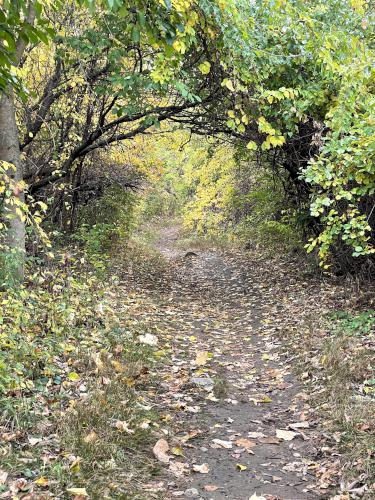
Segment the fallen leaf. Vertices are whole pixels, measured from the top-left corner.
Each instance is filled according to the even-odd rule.
[[[212,392],[204,399],[209,400],[214,402],[218,402],[219,400],[219,399],[215,397],[213,393]]]
[[[298,434],[298,433],[290,431],[278,429],[276,429],[276,434],[277,438],[281,439],[285,441],[290,441],[294,439]]]
[[[216,491],[219,487],[215,485],[209,484],[207,486],[206,484],[203,488],[205,491],[210,492]]]
[[[125,432],[129,434],[133,434],[134,432],[134,430],[130,429],[127,422],[118,420],[117,422],[116,420],[115,427],[119,430]]]
[[[259,442],[263,444],[279,444],[280,441],[279,440],[277,437],[269,436],[270,437],[265,437],[259,438]]]
[[[306,421],[301,421],[303,422],[298,422],[290,424],[289,425],[288,427],[294,430],[297,430],[303,428],[309,428],[310,426],[308,422]]]
[[[169,467],[169,471],[171,471],[176,477],[180,477],[187,473],[189,471],[189,467],[187,463],[180,462],[176,461],[172,461]]]
[[[35,484],[37,484],[39,486],[44,487],[48,486],[49,481],[47,480],[49,479],[43,476],[35,480]]]
[[[270,397],[266,396],[263,397],[263,398],[258,401],[261,403],[271,403],[272,401],[272,399]]]
[[[147,334],[141,335],[138,338],[139,342],[144,344],[152,346],[156,346],[158,343],[158,337],[155,335],[149,333],[145,333]]]
[[[256,446],[256,444],[255,442],[245,438],[240,438],[236,440],[235,443],[237,446],[242,448],[249,449],[255,446]]]
[[[237,463],[236,466],[240,471],[244,471],[247,470],[247,466],[239,463]]]
[[[195,464],[194,466],[193,464],[193,471],[198,472],[203,474],[207,474],[209,471],[210,470],[208,464],[204,463],[200,465]]]
[[[145,429],[149,428],[151,422],[150,420],[146,420],[139,424],[139,426],[140,428],[145,430]]]
[[[94,431],[92,431],[84,438],[84,442],[87,443],[91,443],[97,440],[98,436]]]
[[[41,442],[41,440],[42,439],[38,438],[29,437],[28,440],[30,445],[33,446],[34,446]]]
[[[192,439],[197,436],[201,434],[201,431],[199,430],[192,430],[187,434],[178,439],[185,443],[189,440]]]
[[[125,368],[119,361],[113,360],[112,359],[111,363],[114,369],[117,373],[123,373],[125,370]]]
[[[98,372],[104,369],[104,364],[101,358],[101,353],[99,352],[100,353],[95,353],[92,357],[93,360],[96,366],[96,371]]]
[[[169,463],[169,462],[172,457],[167,454],[168,449],[169,451],[169,446],[166,440],[162,438],[156,442],[156,443],[153,448],[153,452],[155,456],[160,462],[165,463]]]
[[[80,466],[82,459],[79,457],[77,457],[72,463],[70,466],[70,470],[74,473],[79,473],[80,471]]]
[[[261,432],[248,432],[248,437],[252,438],[253,439],[257,439],[262,438],[267,436]]]
[[[181,447],[177,446],[171,449],[172,454],[176,456],[183,456],[184,452],[183,454],[183,449]]]
[[[219,439],[213,439],[213,443],[214,443],[220,447],[223,448],[227,449],[231,449],[233,445],[234,444],[230,441],[226,441]]]
[[[196,356],[195,363],[198,366],[204,366],[211,357],[212,359],[212,354],[206,351],[199,351]]]
[[[2,470],[0,470],[0,484],[5,484],[6,481],[8,476],[8,473]]]
[[[147,491],[154,492],[164,491],[165,490],[163,481],[155,481],[143,485],[143,489]]]
[[[87,494],[86,488],[68,488],[66,491],[71,494],[75,496],[79,496],[88,497],[88,492]]]
[[[80,380],[80,376],[75,372],[71,372],[68,374],[68,378],[72,381],[76,381]]]

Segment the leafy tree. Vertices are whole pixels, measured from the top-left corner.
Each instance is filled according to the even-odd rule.
[[[212,115],[205,114],[205,121],[198,120],[190,127],[197,133],[229,133],[239,143],[246,141],[248,150],[256,152],[262,163],[287,172],[291,181],[296,207],[302,208],[312,201],[310,225],[315,235],[308,249],[318,246],[322,264],[327,265],[330,253],[342,241],[355,256],[369,255],[374,252],[374,194],[373,145],[374,130],[373,115],[374,105],[372,60],[374,56],[371,32],[374,16],[370,5],[363,1],[350,1],[304,2],[297,0],[278,0],[274,1],[235,2],[222,9],[217,5],[211,5],[208,12],[223,29],[219,39],[215,39],[214,44],[219,50],[219,60],[207,59],[211,72],[217,64],[226,72],[221,84],[229,93]]]
[[[53,49],[54,57],[54,67],[45,87],[31,109],[26,107],[26,127],[20,142],[15,119],[12,79],[4,79],[8,86],[1,99],[0,114],[5,125],[0,142],[0,158],[16,167],[10,174],[20,185],[24,177],[31,182],[31,191],[35,192],[53,182],[66,177],[69,183],[76,162],[98,149],[119,141],[129,139],[168,119],[174,114],[193,107],[203,100],[190,92],[179,77],[185,73],[184,65],[193,63],[185,55],[189,48],[201,44],[197,34],[200,29],[200,9],[198,4],[193,7],[189,1],[138,3],[108,1],[108,5],[102,9],[98,1],[96,11],[73,5],[67,9],[66,25],[60,25],[61,34],[56,36]],[[25,22],[22,8],[20,17],[15,14],[17,5],[5,5],[4,11],[13,24],[13,38],[17,37],[22,50],[18,50],[16,44],[8,50],[8,59],[13,61],[15,67],[24,62],[22,57],[28,42],[39,41],[23,35],[25,30],[32,33],[30,26],[42,19],[46,12],[47,5],[32,1],[21,4],[30,16]],[[27,168],[25,174],[20,155],[19,142],[23,151],[27,148],[26,155],[44,126],[51,118],[55,124],[64,125],[58,129],[50,126],[52,140],[59,134],[59,147],[53,151],[53,157],[48,166],[37,165],[37,176]],[[8,223],[7,245],[23,254],[25,246],[25,232],[24,221],[15,211]],[[88,28],[72,34],[74,18],[87,21]],[[24,202],[24,191],[19,188],[18,198]],[[17,273],[22,277],[22,260]],[[43,38],[40,32],[35,27],[35,32]],[[62,99],[65,103],[58,112]],[[209,101],[213,96],[207,95],[205,99]]]
[[[34,90],[27,102],[18,104],[21,139],[18,141],[11,88],[3,95],[1,110],[4,122],[1,158],[17,167],[11,175],[19,184],[25,179],[38,200],[54,197],[50,212],[71,220],[78,192],[85,189],[82,183],[99,157],[97,152],[159,128],[162,123],[191,130],[195,134],[226,140],[257,161],[257,165],[287,175],[287,190],[297,211],[310,210],[310,217],[304,217],[312,237],[308,250],[318,247],[321,261],[328,261],[331,251],[344,243],[355,257],[372,254],[374,217],[373,202],[374,175],[371,158],[374,129],[372,120],[373,100],[372,70],[373,50],[371,35],[372,11],[364,1],[303,2],[299,0],[272,0],[248,2],[237,0],[216,1],[130,2],[108,0],[104,2],[73,2],[60,12],[43,2],[4,2],[1,8],[9,42],[2,45],[3,84],[21,90],[21,84]],[[8,231],[9,246],[24,247],[23,222],[15,212]],[[37,43],[53,36],[53,41],[48,51]],[[17,58],[17,43],[23,48],[24,57]],[[18,188],[17,195],[23,204],[23,190]],[[25,160],[22,166],[19,154],[18,142]],[[21,65],[11,79],[12,66]],[[47,13],[53,30],[46,24]]]

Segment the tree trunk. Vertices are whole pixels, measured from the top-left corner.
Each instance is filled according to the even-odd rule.
[[[24,177],[23,167],[21,159],[19,136],[16,120],[16,112],[14,102],[14,93],[10,83],[5,94],[0,95],[0,159],[13,165],[16,169],[11,169],[6,173],[17,183],[22,182]],[[8,226],[5,242],[14,253],[14,262],[11,269],[13,282],[22,282],[24,278],[24,267],[26,251],[25,246],[25,223],[16,211],[16,206],[10,204],[6,207],[11,217]],[[26,42],[25,37],[20,36],[17,41],[14,56],[14,62],[15,66],[19,66],[26,47]],[[25,21],[33,27],[36,13],[34,6],[34,0],[29,0],[28,5],[28,13]],[[18,197],[21,202],[25,202],[25,195],[22,189],[13,194]]]
[[[7,94],[3,94],[0,99],[0,160],[6,161],[14,166],[15,170],[11,169],[6,173],[17,183],[23,181],[23,170],[19,146],[18,130],[15,117],[14,99],[13,90],[8,88]],[[16,205],[12,205],[8,204],[6,208],[8,213],[11,217],[9,220],[5,243],[14,252],[15,264],[12,268],[14,274],[13,281],[22,281],[24,276],[25,242],[25,223],[16,212]],[[25,198],[24,192],[21,190],[15,195],[23,202]]]

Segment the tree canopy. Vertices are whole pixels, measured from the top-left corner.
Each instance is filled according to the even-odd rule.
[[[347,1],[307,2],[296,0],[243,1],[239,0],[129,2],[117,0],[71,2],[67,4],[20,0],[3,2],[0,10],[3,39],[0,49],[0,84],[6,96],[12,86],[18,94],[19,142],[23,160],[22,180],[26,181],[29,193],[44,202],[49,191],[55,192],[50,212],[60,210],[64,203],[76,196],[83,170],[112,145],[117,149],[120,143],[158,130],[164,122],[167,127],[188,129],[194,134],[231,142],[238,153],[250,161],[255,158],[275,171],[286,173],[296,210],[304,210],[311,237],[307,245],[308,251],[318,250],[321,261],[326,267],[336,247],[347,248],[356,258],[373,254],[374,196],[373,152],[374,148],[373,38],[372,32],[374,13],[369,3],[361,0]]]

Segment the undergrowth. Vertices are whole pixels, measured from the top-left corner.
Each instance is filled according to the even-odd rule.
[[[373,417],[375,412],[375,356],[372,348],[374,344],[375,318],[373,309],[358,313],[346,312],[335,313],[330,320],[330,328],[331,334],[323,343],[323,354],[321,363],[324,368],[324,383],[326,388],[325,401],[320,405],[324,412],[329,418],[328,422],[332,430],[340,432],[338,447],[345,457],[344,476],[348,482],[358,477],[358,472],[363,474],[362,481],[371,484],[375,481],[375,430]],[[364,498],[372,498],[373,492],[366,492]]]
[[[140,336],[151,329],[136,318],[132,320],[132,312],[138,301],[137,295],[118,295],[119,279],[114,275],[109,254],[105,277],[88,260],[82,250],[71,248],[55,255],[52,261],[45,260],[45,267],[34,268],[23,288],[3,290],[0,295],[2,311],[0,326],[0,435],[2,443],[0,451],[0,469],[2,473],[0,492],[15,498],[29,494],[39,499],[44,495],[61,498],[83,495],[94,499],[115,498],[139,498],[140,485],[154,473],[155,465],[151,453],[154,429],[158,429],[158,415],[154,411],[148,392],[153,383],[152,370],[158,359],[154,348],[141,343]],[[126,258],[120,265],[137,268],[138,264],[154,270],[157,256],[130,243],[126,245]]]
[[[325,429],[334,440],[327,443],[331,453],[336,452],[341,458],[341,491],[345,492],[352,483],[353,495],[356,488],[361,498],[370,500],[373,496],[374,491],[367,488],[375,482],[375,430],[373,416],[375,412],[375,363],[374,348],[375,318],[373,309],[358,312],[348,311],[338,311],[321,320],[321,324],[314,323],[309,325],[310,339],[300,339],[298,351],[304,362],[305,375],[309,377],[307,382],[313,395],[313,402],[324,423]]]

